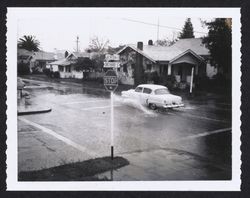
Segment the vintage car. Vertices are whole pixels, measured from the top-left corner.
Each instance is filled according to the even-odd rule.
[[[142,105],[146,105],[150,107],[152,109],[156,109],[157,107],[164,108],[174,108],[183,107],[184,105],[180,96],[177,96],[170,93],[167,87],[161,85],[151,84],[140,84],[142,85],[138,85],[135,89],[131,89],[126,91],[122,91],[122,97],[125,98],[138,100]]]

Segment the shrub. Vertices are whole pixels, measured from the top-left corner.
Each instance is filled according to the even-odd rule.
[[[18,69],[18,74],[22,75],[29,74],[30,74],[30,71],[29,64],[24,63],[20,63],[16,66],[18,66],[17,71]]]
[[[60,73],[57,71],[53,72],[54,79],[55,78],[60,78]]]
[[[144,72],[143,76],[143,80],[146,84],[147,83],[153,82],[155,84],[159,84],[160,80],[160,78],[157,72],[155,71],[153,72]]]
[[[42,70],[44,71],[43,72],[45,75],[50,77],[51,76],[51,72],[50,69],[46,68]]]
[[[151,78],[154,83],[155,84],[159,84],[160,80],[160,78],[157,72],[155,71],[151,73]]]
[[[162,77],[163,85],[167,86],[171,91],[173,89],[176,88],[177,84],[175,76],[169,75],[165,76],[167,77]]]

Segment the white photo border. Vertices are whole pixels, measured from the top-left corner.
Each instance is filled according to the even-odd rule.
[[[240,69],[241,65],[241,35],[240,8],[7,8],[7,149],[6,153],[7,157],[7,190],[10,191],[38,191],[50,191],[54,190],[67,191],[85,191],[89,190],[100,191],[240,191],[241,181],[241,152],[240,148],[241,144],[240,138],[242,134],[240,129],[241,123],[240,117],[241,115],[240,107],[241,103],[241,73]],[[91,182],[77,182],[22,182],[18,181],[18,167],[17,122],[17,66],[17,62],[16,58],[17,50],[17,25],[19,16],[27,12],[45,12],[49,11],[58,12],[80,12],[86,10],[90,11],[96,9],[108,10],[110,11],[119,9],[124,11],[131,10],[138,11],[142,9],[147,10],[165,10],[170,17],[197,17],[232,18],[232,180],[212,181],[133,181]]]

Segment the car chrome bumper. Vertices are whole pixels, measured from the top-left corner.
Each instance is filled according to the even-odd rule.
[[[172,104],[168,105],[163,105],[163,108],[173,108],[184,107],[184,104]]]

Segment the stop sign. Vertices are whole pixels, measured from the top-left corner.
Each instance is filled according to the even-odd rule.
[[[104,78],[104,84],[105,88],[109,91],[113,91],[117,88],[118,84],[118,78],[116,72],[113,70],[109,70],[105,73]]]

